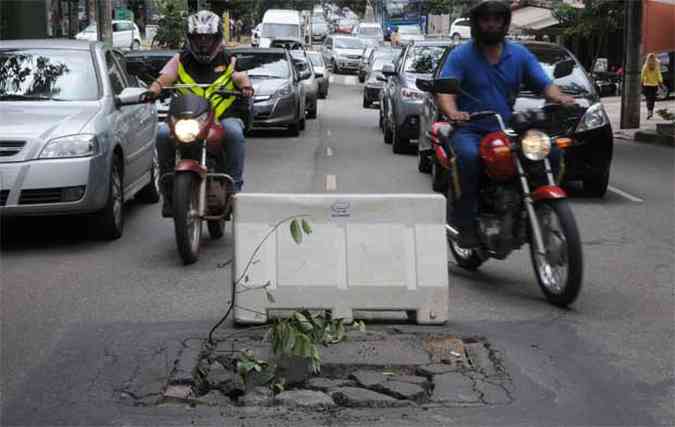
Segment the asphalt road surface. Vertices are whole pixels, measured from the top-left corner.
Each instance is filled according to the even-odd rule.
[[[536,284],[526,249],[502,261],[489,261],[476,273],[467,273],[450,261],[450,322],[441,330],[455,335],[479,335],[487,338],[504,356],[518,396],[512,405],[490,408],[406,409],[405,419],[399,410],[348,411],[333,418],[300,418],[289,424],[437,425],[672,425],[675,420],[673,366],[674,339],[673,246],[673,148],[618,141],[615,147],[610,191],[603,200],[574,196],[572,202],[583,241],[585,260],[585,285],[577,302],[567,311],[547,304]],[[186,425],[191,422],[213,425],[235,424],[215,409],[161,408],[135,408],[118,404],[114,391],[148,353],[167,336],[204,335],[225,309],[231,292],[229,270],[218,266],[231,257],[231,238],[205,242],[199,263],[183,267],[175,248],[172,222],[160,217],[160,206],[131,203],[126,208],[126,228],[122,238],[112,242],[90,240],[82,219],[40,218],[2,221],[1,281],[2,425]],[[245,192],[431,193],[430,178],[417,172],[416,156],[394,155],[377,128],[378,111],[361,109],[361,87],[342,77],[332,85],[328,99],[319,102],[319,118],[308,122],[307,130],[297,139],[276,131],[256,133],[248,140]],[[237,425],[274,424],[276,419],[248,413],[248,420],[235,417]]]

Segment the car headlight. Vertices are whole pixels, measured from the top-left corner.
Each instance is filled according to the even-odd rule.
[[[40,154],[39,158],[58,158],[81,157],[94,156],[98,151],[98,144],[95,135],[84,134],[61,137],[53,139],[48,142]]]
[[[536,130],[528,130],[521,140],[521,148],[524,155],[527,159],[534,161],[540,161],[547,157],[551,149],[551,140],[549,136],[543,132]]]
[[[175,122],[174,128],[174,132],[178,140],[183,143],[189,143],[194,142],[199,134],[201,129],[199,121],[195,119],[180,119]]]
[[[402,88],[401,91],[401,95],[405,100],[414,101],[423,101],[425,96],[423,92],[411,89],[406,88]]]
[[[577,126],[576,132],[581,132],[590,130],[598,128],[605,126],[608,122],[608,118],[603,106],[601,103],[596,103],[587,109],[587,110]]]
[[[290,95],[292,92],[292,87],[289,85],[284,85],[276,91],[274,96],[277,97],[282,97]]]

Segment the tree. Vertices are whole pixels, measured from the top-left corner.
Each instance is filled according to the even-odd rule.
[[[585,8],[576,8],[564,3],[560,0],[555,0],[552,14],[560,23],[563,29],[563,35],[576,40],[585,39],[590,42],[592,57],[590,67],[592,71],[603,47],[607,41],[607,34],[611,33],[623,28],[624,16],[624,0],[584,0]]]
[[[158,29],[153,41],[153,46],[169,49],[179,49],[183,46],[186,30],[186,24],[187,12],[185,9],[185,4],[183,0],[155,0],[161,17],[158,24]]]

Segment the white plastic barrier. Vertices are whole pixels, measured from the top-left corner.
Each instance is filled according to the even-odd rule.
[[[233,228],[234,242],[233,282],[235,307],[234,312],[235,322],[245,324],[266,323],[270,310],[287,310],[303,308],[331,310],[334,318],[352,319],[352,310],[403,310],[416,313],[416,321],[421,324],[436,324],[447,322],[449,297],[445,221],[446,211],[445,198],[439,195],[396,194],[384,195],[296,194],[253,194],[239,193],[235,199]],[[290,220],[271,233],[274,226],[285,219],[301,216],[311,224],[312,231],[298,246],[290,235]],[[251,258],[258,246],[257,256]]]

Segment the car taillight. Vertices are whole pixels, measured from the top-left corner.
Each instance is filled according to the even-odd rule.
[[[516,170],[512,155],[512,144],[509,138],[502,132],[494,132],[487,135],[481,140],[480,147],[480,156],[484,163],[488,176],[497,180],[504,180],[509,179],[516,175]]]

